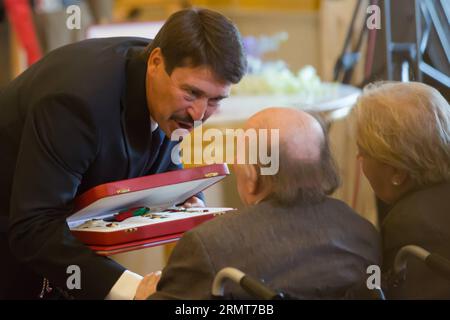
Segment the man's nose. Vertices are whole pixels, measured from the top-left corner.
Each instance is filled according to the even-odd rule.
[[[190,115],[194,121],[202,121],[202,119],[203,119],[207,109],[207,100],[206,98],[202,98],[200,99],[196,99],[190,109]]]

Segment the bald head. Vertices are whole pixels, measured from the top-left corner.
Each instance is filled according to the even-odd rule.
[[[314,117],[307,113],[293,108],[271,107],[261,111],[249,118],[245,125],[245,129],[279,129],[279,148],[283,154],[293,160],[300,160],[310,162],[319,161],[321,151],[321,147],[325,139],[323,130],[320,124]]]
[[[260,158],[257,165],[248,164],[234,165],[237,180],[237,188],[240,196],[244,203],[248,205],[255,204],[265,199],[270,199],[282,205],[294,205],[300,203],[315,203],[322,200],[325,196],[332,193],[338,186],[339,180],[329,148],[326,133],[317,119],[305,112],[291,108],[271,107],[255,114],[245,123],[245,131],[264,130],[270,131],[269,141],[259,138],[259,148],[265,143],[270,144],[271,154],[271,160],[277,163],[275,173],[264,174],[265,162]],[[278,135],[272,135],[274,129],[278,130]]]

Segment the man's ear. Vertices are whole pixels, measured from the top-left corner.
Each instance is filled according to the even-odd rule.
[[[245,165],[244,168],[244,172],[246,177],[245,186],[246,189],[248,193],[253,195],[257,193],[258,191],[258,177],[257,166],[255,165]]]
[[[163,59],[162,53],[160,48],[158,47],[154,49],[153,49],[149,56],[147,63],[147,68],[152,71],[162,64],[164,60]]]

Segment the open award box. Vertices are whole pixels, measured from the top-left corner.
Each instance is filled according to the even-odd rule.
[[[210,219],[233,209],[229,208],[184,208],[176,206],[226,177],[229,173],[227,164],[216,164],[168,172],[103,184],[87,191],[75,199],[75,213],[66,219],[72,233],[82,242],[101,255],[109,255],[164,244],[178,240],[184,232]]]

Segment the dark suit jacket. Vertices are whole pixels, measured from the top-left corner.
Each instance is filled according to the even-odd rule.
[[[368,265],[380,263],[380,239],[377,231],[370,223],[358,215],[342,202],[329,198],[317,205],[305,206],[300,203],[291,207],[280,207],[268,202],[264,202],[237,213],[230,213],[212,220],[186,233],[176,246],[163,273],[156,292],[150,299],[211,299],[211,286],[216,273],[225,267],[235,267],[257,279],[263,279],[270,288],[282,291],[298,298],[309,299],[342,297],[347,289],[367,278],[366,269]],[[240,287],[228,284],[225,288],[225,296],[229,298],[251,298]]]
[[[38,275],[48,277],[53,286],[66,288],[67,266],[78,265],[81,270],[81,290],[71,290],[70,295],[83,298],[104,298],[123,271],[123,267],[109,259],[97,256],[72,236],[65,221],[72,211],[72,204],[74,197],[90,188],[103,183],[176,169],[170,159],[170,152],[174,144],[158,129],[152,136],[162,139],[162,143],[153,143],[145,92],[146,58],[141,52],[150,40],[135,38],[111,38],[89,40],[66,46],[51,52],[9,84],[0,95],[0,140],[2,159],[0,169],[0,213],[4,230],[9,216],[9,237],[12,254]],[[3,284],[14,277],[13,267],[1,274]]]
[[[399,200],[389,212],[382,224],[384,270],[387,271],[393,268],[395,256],[400,248],[406,245],[418,245],[431,252],[436,253],[450,260],[450,183],[443,183],[411,193]],[[394,299],[450,299],[450,281],[445,279],[430,270],[421,262],[415,259],[409,259],[407,263],[406,280],[396,287],[390,286],[386,292],[387,298]]]

